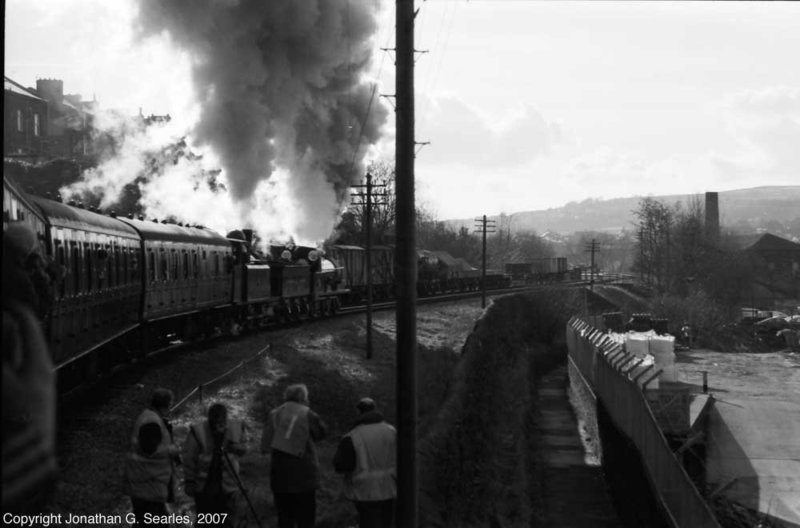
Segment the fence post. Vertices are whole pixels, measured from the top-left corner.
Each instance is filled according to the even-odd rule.
[[[658,369],[653,375],[643,382],[641,386],[643,391],[646,390],[647,385],[657,377],[663,372],[663,369]]]

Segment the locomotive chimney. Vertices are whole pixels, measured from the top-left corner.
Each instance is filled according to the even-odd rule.
[[[716,192],[705,192],[705,230],[706,238],[710,243],[715,245],[718,243],[720,232],[718,193]]]
[[[253,230],[251,229],[242,229],[242,232],[249,246],[252,246],[253,238]]]

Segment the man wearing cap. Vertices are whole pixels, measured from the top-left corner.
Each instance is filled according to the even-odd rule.
[[[313,528],[316,516],[316,491],[320,483],[319,463],[315,443],[323,439],[326,432],[326,426],[319,416],[309,408],[308,389],[305,384],[295,384],[287,387],[284,394],[284,403],[270,412],[266,422],[261,447],[262,453],[271,453],[270,481],[278,516],[278,528]]]
[[[345,496],[353,502],[358,512],[360,528],[391,528],[394,523],[394,506],[396,494],[396,429],[387,423],[372,399],[365,396],[357,403],[359,413],[350,430],[340,442],[333,460],[335,472],[344,474]]]

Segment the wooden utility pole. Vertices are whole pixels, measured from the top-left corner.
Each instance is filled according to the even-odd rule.
[[[475,226],[477,232],[482,233],[482,272],[481,277],[482,299],[482,308],[486,308],[486,238],[487,232],[493,233],[496,232],[496,220],[487,220],[487,216],[483,214],[482,218],[476,218],[475,221],[480,223]]]
[[[417,462],[416,454],[417,416],[416,360],[417,345],[416,336],[416,303],[417,257],[415,243],[415,220],[414,159],[415,155],[414,58],[414,0],[396,0],[396,239],[395,264],[398,290],[396,315],[397,337],[396,355],[397,462],[397,527],[414,528],[418,527]]]
[[[365,268],[367,287],[366,333],[366,358],[370,360],[373,356],[372,321],[372,287],[373,283],[372,268],[372,205],[384,205],[386,202],[375,202],[373,192],[376,186],[384,190],[386,185],[374,185],[372,182],[372,175],[368,172],[366,176],[366,185],[354,185],[353,187],[366,189],[366,193],[357,193],[350,195],[365,200],[357,205],[365,205],[364,221],[366,244]],[[385,193],[382,193],[377,196],[386,197]]]

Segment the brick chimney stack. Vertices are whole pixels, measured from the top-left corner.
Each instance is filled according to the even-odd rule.
[[[713,244],[717,244],[719,240],[720,230],[718,196],[718,192],[705,192],[705,231],[706,239]]]
[[[63,84],[63,80],[53,79],[37,79],[36,90],[38,95],[52,104],[58,105],[62,104],[64,99]]]

